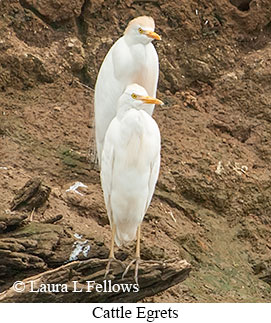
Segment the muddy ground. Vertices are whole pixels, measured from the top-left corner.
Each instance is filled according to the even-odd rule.
[[[142,259],[184,258],[194,266],[190,277],[184,282],[146,300],[156,302],[271,302],[271,178],[271,0],[214,0],[152,1],[72,0],[1,0],[0,5],[0,233],[0,292],[12,285],[14,281],[61,265],[70,259],[75,242],[83,247],[78,259],[93,257],[107,258],[109,249],[110,231],[100,185],[99,174],[91,165],[93,147],[93,90],[99,67],[108,49],[122,34],[129,20],[140,15],[150,15],[155,19],[157,32],[164,38],[155,44],[160,59],[160,76],[157,96],[166,103],[163,107],[156,107],[154,117],[160,127],[162,139],[162,163],[157,189],[143,224],[142,237]],[[36,209],[10,211],[11,202],[18,190],[30,179],[38,177],[51,189],[48,202]],[[116,252],[119,259],[125,260],[134,250],[134,243]],[[81,182],[88,187],[78,189],[83,195],[67,190],[76,182]],[[32,213],[33,221],[27,219]]]

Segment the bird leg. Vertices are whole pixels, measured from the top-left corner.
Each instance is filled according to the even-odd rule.
[[[137,231],[137,236],[136,249],[135,258],[129,263],[124,272],[122,276],[122,280],[124,277],[128,272],[131,266],[135,263],[135,273],[134,278],[137,285],[138,283],[138,269],[141,258],[140,260],[140,241],[141,229],[141,225],[139,225]]]
[[[107,264],[105,273],[104,278],[105,280],[110,270],[110,267],[111,263],[115,261],[123,267],[123,266],[122,262],[116,259],[114,255],[114,242],[115,238],[116,228],[115,224],[113,222],[112,229],[112,235],[110,251],[109,255],[109,259]]]

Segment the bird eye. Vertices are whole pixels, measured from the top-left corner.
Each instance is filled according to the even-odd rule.
[[[140,28],[138,29],[139,33],[141,33],[142,35],[143,31],[142,28]]]
[[[137,95],[133,93],[131,96],[134,100],[135,99],[137,98]]]

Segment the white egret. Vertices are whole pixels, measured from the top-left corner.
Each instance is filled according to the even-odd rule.
[[[156,93],[159,73],[159,68],[158,57],[155,49],[151,42],[155,39],[160,40],[160,36],[154,32],[155,25],[153,18],[145,16],[134,18],[128,25],[123,36],[116,41],[107,54],[101,66],[97,79],[95,87],[94,105],[95,109],[95,131],[97,155],[99,164],[101,163],[101,157],[103,144],[106,131],[111,121],[116,114],[117,101],[129,84],[136,83],[144,87],[150,96],[155,97]],[[154,106],[153,104],[146,107],[146,111],[152,116]]]
[[[146,89],[136,84],[133,84],[128,86],[118,101],[116,118],[115,116],[109,126],[105,136],[104,145],[101,163],[101,180],[105,203],[112,231],[112,238],[108,264],[106,269],[105,278],[108,273],[111,261],[117,261],[114,257],[114,240],[118,246],[133,240],[137,234],[137,239],[135,259],[129,264],[124,273],[125,275],[133,263],[136,262],[135,275],[135,279],[137,283],[138,266],[140,258],[140,225],[152,199],[159,172],[160,164],[160,132],[156,122],[147,112],[143,110],[145,104],[163,104],[163,102],[147,95]]]

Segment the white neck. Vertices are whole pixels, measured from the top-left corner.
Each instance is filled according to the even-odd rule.
[[[121,99],[118,103],[117,112],[117,118],[121,120],[127,111],[133,108],[130,104],[124,103],[123,103]]]
[[[140,39],[136,37],[131,36],[133,35],[125,34],[124,35],[124,39],[127,44],[131,46],[132,45],[142,45],[144,46],[149,44],[150,42],[151,44],[152,39],[151,39],[147,37],[145,37],[145,39],[138,40]]]

